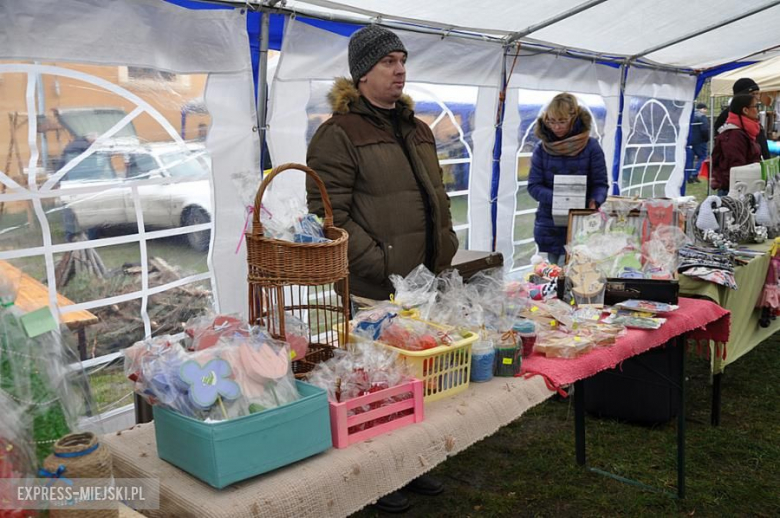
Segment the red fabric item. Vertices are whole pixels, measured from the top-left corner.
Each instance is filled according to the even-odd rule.
[[[709,178],[710,161],[711,160],[707,159],[702,161],[698,175],[699,178],[703,178],[705,179]]]
[[[726,123],[733,124],[745,130],[752,139],[755,140],[760,131],[760,123],[756,120],[730,112],[726,121]]]
[[[724,343],[728,341],[730,330],[730,312],[712,302],[698,299],[679,298],[679,310],[662,316],[668,320],[659,330],[647,330],[631,329],[612,346],[598,348],[575,359],[547,358],[538,352],[522,360],[522,367],[520,375],[535,374],[543,375],[556,388],[587,378],[601,371],[612,368],[629,358],[640,354],[652,348],[664,345],[672,338],[688,333],[688,338],[697,340],[706,339]]]

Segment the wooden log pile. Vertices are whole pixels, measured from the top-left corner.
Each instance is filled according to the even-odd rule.
[[[88,356],[94,357],[114,352],[129,346],[144,337],[144,323],[141,315],[142,299],[138,298],[89,310],[99,317],[99,322],[90,328]],[[204,312],[211,304],[211,291],[206,283],[196,283],[177,287],[149,296],[146,305],[153,336],[181,333],[189,319]],[[92,258],[63,257],[57,268],[58,287],[60,280],[60,268],[64,276],[89,275],[89,290],[99,298],[103,296],[116,296],[139,291],[141,284],[142,267],[137,263],[127,263],[114,270],[106,271],[99,259],[97,253],[90,249],[94,254]],[[172,283],[190,274],[170,264],[160,257],[153,257],[148,260],[149,269],[148,276],[149,286],[153,287]],[[72,273],[66,268],[81,268]],[[90,266],[83,266],[82,261],[88,261]]]

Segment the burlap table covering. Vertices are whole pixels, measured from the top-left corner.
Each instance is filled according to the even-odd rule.
[[[119,514],[119,518],[143,518],[143,515],[132,509],[128,507],[123,504],[119,504],[118,508]]]
[[[139,425],[129,430],[104,436],[102,440],[112,451],[115,478],[154,477],[160,480],[160,509],[141,511],[148,516],[256,518],[346,516],[374,502],[380,497],[400,488],[413,479],[521,416],[525,411],[547,399],[554,393],[548,389],[543,378],[538,376],[530,379],[514,378],[495,378],[490,382],[470,385],[469,389],[453,397],[426,405],[424,422],[409,426],[341,450],[333,449],[286,467],[219,490],[214,489],[157,457],[153,423]]]

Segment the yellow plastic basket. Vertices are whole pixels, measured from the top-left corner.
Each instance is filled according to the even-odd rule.
[[[464,331],[464,338],[448,346],[440,346],[422,351],[410,351],[377,342],[376,343],[397,352],[400,358],[410,366],[413,376],[423,382],[423,393],[425,402],[430,402],[454,395],[466,389],[469,385],[471,362],[471,346],[478,339],[478,334]],[[359,341],[354,335],[350,335],[350,343]]]

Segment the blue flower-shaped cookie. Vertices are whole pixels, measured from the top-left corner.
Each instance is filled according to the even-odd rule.
[[[219,396],[229,400],[237,399],[240,395],[240,388],[236,382],[228,378],[231,374],[231,366],[223,359],[212,359],[202,367],[193,360],[183,363],[180,370],[180,378],[190,386],[189,395],[192,402],[201,409],[207,409],[215,403]]]

